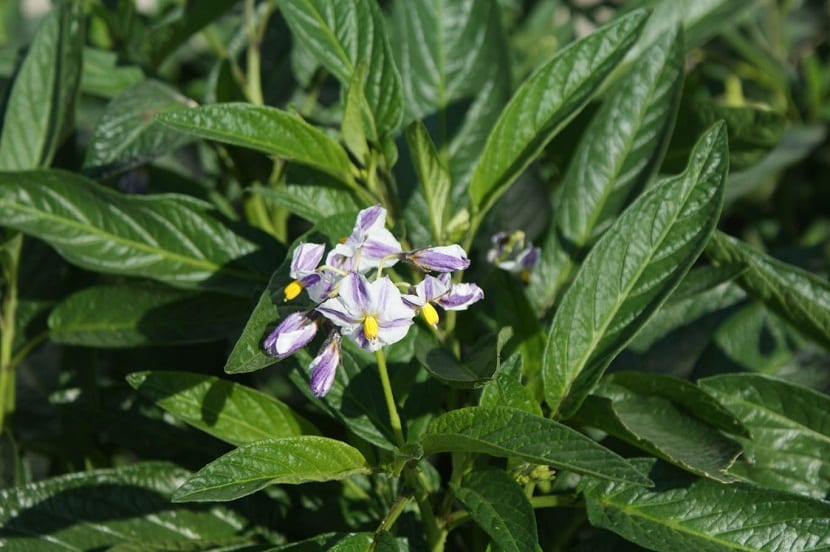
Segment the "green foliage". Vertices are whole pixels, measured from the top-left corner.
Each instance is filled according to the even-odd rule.
[[[204,551],[613,550],[830,550],[830,204],[827,124],[830,120],[830,15],[820,2],[748,2],[744,0],[374,0],[62,1],[35,15],[27,2],[0,7],[0,548],[14,550]]]

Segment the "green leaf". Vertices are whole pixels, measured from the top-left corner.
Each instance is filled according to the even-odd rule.
[[[114,98],[129,88],[145,80],[144,74],[139,67],[131,65],[118,65],[118,53],[90,47],[85,47],[83,51],[83,63],[80,86],[82,93],[107,98]]]
[[[324,550],[328,552],[368,552],[372,544],[374,537],[374,533],[352,533],[348,534],[338,533],[325,533],[306,540],[277,547],[273,549],[273,552],[320,552]]]
[[[584,255],[586,247],[608,228],[630,197],[641,190],[660,165],[673,127],[683,85],[684,53],[682,35],[676,31],[667,33],[640,58],[635,68],[606,100],[585,131],[563,178],[556,210],[542,245],[539,264],[532,273],[528,295],[539,310],[548,310]]]
[[[734,463],[742,448],[733,440],[724,436],[716,429],[700,421],[690,414],[679,409],[671,402],[661,397],[636,394],[619,386],[603,384],[596,389],[598,396],[590,395],[574,418],[575,422],[597,428],[688,471],[725,483],[737,481],[736,477],[728,474],[727,469]]]
[[[564,49],[526,81],[514,95],[491,131],[481,157],[473,174],[469,191],[474,207],[481,211],[487,210],[554,136],[589,100],[595,91],[633,43],[647,16],[646,12],[638,11],[619,19]]]
[[[717,231],[707,246],[706,253],[716,264],[735,264],[747,268],[737,280],[738,284],[750,295],[784,318],[805,334],[824,346],[830,348],[830,283],[816,275],[768,256],[725,234]]]
[[[488,335],[481,339],[473,348],[474,352],[464,359],[458,360],[453,353],[442,346],[431,332],[419,332],[416,341],[415,354],[421,364],[430,374],[446,384],[463,388],[472,388],[479,387],[490,381],[499,367],[502,349],[512,335],[512,329],[508,327],[501,329],[497,336]]]
[[[340,441],[316,436],[299,436],[279,439],[272,439],[246,444],[226,454],[203,468],[187,480],[176,492],[173,497],[174,502],[199,501],[230,501],[253,493],[271,484],[296,484],[318,481],[326,481],[343,479],[353,475],[371,473],[365,459],[358,450]]]
[[[493,379],[483,388],[479,404],[481,406],[506,406],[522,410],[537,415],[542,415],[541,407],[528,388],[521,383],[522,367],[522,358],[520,354],[516,353],[503,363]]]
[[[515,457],[530,463],[550,465],[562,469],[614,480],[627,481],[639,485],[651,485],[649,479],[635,469],[625,460],[577,431],[548,419],[508,407],[470,407],[450,411],[432,420],[421,441],[426,455],[442,452],[477,452],[499,457]]]
[[[154,115],[156,120],[193,136],[248,148],[319,169],[346,183],[352,183],[351,164],[345,151],[340,145],[325,134],[296,115],[275,108],[244,103],[222,103]]]
[[[582,488],[585,495],[589,520],[592,525],[610,530],[641,546],[660,551],[693,550],[703,552],[738,551],[789,551],[823,550],[830,547],[830,504],[786,493],[766,490],[742,484],[725,485],[706,479],[694,481],[672,468],[656,463],[650,474],[657,484],[653,490],[624,483],[586,480]],[[649,461],[639,463],[647,469]]]
[[[448,213],[451,185],[451,177],[439,158],[438,153],[426,128],[419,120],[409,126],[406,131],[406,137],[415,169],[427,203],[431,225],[432,235],[436,243],[445,243],[443,237],[445,226],[445,217]]]
[[[674,290],[699,255],[714,229],[720,214],[728,165],[727,142],[724,125],[718,124],[700,139],[685,172],[656,184],[630,205],[592,249],[565,295],[552,323],[543,360],[545,399],[556,416],[566,417],[574,413],[608,365]]]
[[[366,102],[364,94],[364,85],[368,68],[365,62],[359,62],[353,74],[347,89],[344,93],[341,129],[342,140],[352,154],[364,167],[370,162],[369,155],[370,151],[367,139],[367,132],[373,142],[377,142],[377,132],[372,114],[364,111]]]
[[[76,97],[80,80],[85,26],[83,16],[83,5],[73,2],[67,2],[59,5],[44,19],[15,78],[7,104],[0,141],[0,170],[7,171],[31,169],[49,166],[57,148],[67,133],[71,131]]]
[[[135,372],[127,376],[127,382],[144,396],[175,416],[193,426],[231,444],[238,446],[265,439],[293,437],[305,434],[318,434],[316,428],[281,402],[252,388],[210,376],[186,372]]]
[[[185,2],[178,11],[179,18],[166,18],[159,24],[147,32],[140,45],[139,53],[151,66],[156,67],[200,30],[221,16],[235,4],[237,0],[215,0],[208,2]]]
[[[505,551],[527,552],[538,549],[538,540],[536,522],[534,511],[524,491],[515,480],[502,470],[488,469],[473,471],[465,475],[460,487],[453,487],[453,493],[458,501],[469,511],[472,518],[490,537],[495,545]]]
[[[0,218],[5,225],[48,242],[69,262],[88,269],[108,273],[151,278],[179,288],[199,288],[249,296],[261,287],[267,277],[267,267],[280,254],[276,244],[263,234],[251,228],[227,221],[207,204],[185,196],[165,195],[143,197],[120,194],[78,175],[55,170],[0,174]]]
[[[188,472],[167,463],[141,463],[123,467],[70,474],[0,491],[0,541],[12,549],[45,551],[86,550],[102,550],[121,543],[143,543],[146,547],[158,543],[185,543],[205,539],[217,539],[237,536],[249,523],[238,514],[222,507],[207,508],[189,505],[170,505],[172,492],[187,478]]]
[[[243,326],[250,310],[249,302],[223,295],[195,293],[157,286],[128,284],[94,286],[74,293],[62,301],[51,311],[48,322],[51,341],[59,343],[104,348],[112,348],[195,343],[214,341],[232,336]]]
[[[395,38],[392,44],[401,73],[405,100],[405,121],[421,119],[461,99],[477,96],[483,83],[506,77],[502,70],[506,51],[501,34],[497,2],[490,0],[437,0],[429,2],[397,2],[392,5],[392,33]]]
[[[322,0],[277,0],[277,4],[293,35],[344,87],[349,85],[358,63],[365,60],[369,68],[364,86],[364,93],[374,118],[379,133],[386,134],[400,126],[403,113],[403,98],[401,77],[395,64],[387,36],[384,17],[377,4],[371,0],[350,0],[344,1]]]
[[[129,88],[109,103],[97,124],[90,140],[84,165],[84,173],[94,177],[107,176],[133,167],[159,156],[168,154],[191,141],[189,137],[166,127],[154,121],[154,114],[192,106],[193,102],[162,82],[151,80],[146,80]]]
[[[734,414],[742,419],[752,435],[751,439],[741,439],[745,452],[743,459],[733,471],[739,475],[766,487],[794,492],[824,500],[830,493],[830,397],[810,389],[758,374],[729,374],[700,380],[700,384]]]

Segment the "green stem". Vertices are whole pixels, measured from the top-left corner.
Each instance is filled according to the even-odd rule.
[[[6,421],[6,415],[15,411],[14,383],[15,376],[12,356],[15,330],[15,321],[17,305],[17,297],[18,269],[21,240],[19,234],[15,239],[18,243],[11,245],[12,250],[7,259],[7,263],[5,267],[6,284],[3,296],[2,312],[0,316],[0,327],[2,331],[0,338],[0,434],[5,429]]]
[[[395,435],[396,443],[399,448],[405,446],[405,439],[403,434],[401,421],[398,412],[388,373],[386,362],[383,352],[379,349],[376,354],[379,372],[392,428]]]
[[[408,495],[399,497],[390,509],[378,528],[376,533],[383,531],[390,531],[393,526],[401,514],[402,514],[412,497]]]
[[[260,38],[257,33],[255,17],[255,0],[246,0],[245,5],[245,11],[246,29],[248,36],[247,63],[247,95],[250,102],[257,105],[262,105],[264,102],[261,83],[260,50]]]
[[[580,496],[575,494],[557,495],[548,495],[532,497],[529,499],[534,509],[563,507],[572,508],[576,508],[584,506],[584,503]]]

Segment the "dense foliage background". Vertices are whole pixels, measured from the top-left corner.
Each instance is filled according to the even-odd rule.
[[[11,550],[534,550],[814,550],[830,548],[830,149],[830,4],[819,0],[157,0],[56,1],[38,13],[31,2],[0,3],[0,545]],[[452,279],[480,285],[485,298],[465,310],[441,312],[436,328],[419,317],[405,338],[372,355],[345,338],[335,381],[323,398],[310,391],[308,367],[317,346],[277,360],[262,345],[289,312],[317,312],[307,295],[286,302],[293,253],[300,242],[334,246],[351,234],[357,213],[379,203],[404,250],[460,244],[472,263]],[[403,260],[385,273],[394,281],[418,283],[424,276]]]

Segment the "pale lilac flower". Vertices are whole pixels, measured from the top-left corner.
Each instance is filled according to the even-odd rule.
[[[378,267],[382,262],[385,266],[393,266],[397,261],[396,256],[403,252],[399,243],[385,226],[387,212],[382,206],[377,205],[360,211],[351,234],[343,243],[339,244],[332,250],[327,258],[327,264],[338,269],[363,273]]]
[[[487,257],[489,262],[506,271],[517,274],[527,282],[530,271],[538,264],[540,249],[530,244],[526,244],[525,232],[517,231],[510,234],[499,232],[491,237],[492,247],[488,252]]]
[[[405,305],[398,290],[388,277],[380,278],[370,283],[364,276],[357,273],[349,273],[339,282],[338,297],[327,300],[315,309],[341,329],[341,333],[355,341],[361,348],[371,351],[377,351],[382,347],[403,339],[412,323],[414,311]]]
[[[280,359],[290,355],[306,345],[313,339],[317,331],[317,323],[308,317],[306,313],[296,312],[286,317],[263,342],[263,346],[270,355]]]
[[[405,254],[406,259],[414,264],[420,269],[424,271],[433,271],[446,273],[458,270],[463,270],[469,267],[470,263],[465,251],[460,245],[454,244],[455,245],[424,248],[413,251]]]
[[[303,288],[310,290],[319,284],[322,277],[317,268],[322,258],[325,251],[325,245],[321,244],[307,243],[302,243],[295,248],[290,268],[290,275],[294,280],[284,288],[285,300],[291,300],[295,298],[299,295]],[[313,295],[312,291],[309,291],[309,295]]]
[[[462,283],[452,284],[448,272],[438,278],[428,275],[414,288],[415,294],[409,294],[402,297],[405,304],[414,309],[420,311],[426,322],[433,326],[438,323],[439,317],[432,304],[436,304],[447,310],[465,310],[472,304],[482,299],[484,295],[483,290],[475,284]]]
[[[310,386],[311,390],[316,397],[322,397],[329,391],[333,383],[337,368],[341,360],[341,352],[340,343],[341,337],[338,332],[333,331],[309,366],[311,373],[311,377]]]

